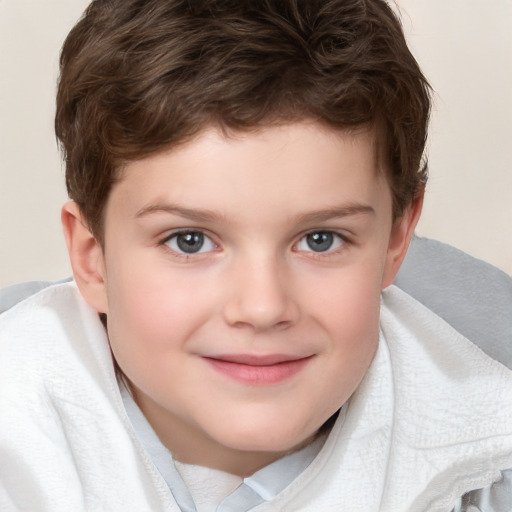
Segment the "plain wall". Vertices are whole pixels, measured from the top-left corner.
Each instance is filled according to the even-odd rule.
[[[431,176],[422,220],[418,228],[418,234],[440,239],[494,264],[512,275],[512,4],[509,0],[401,0],[399,4],[411,47],[436,92],[429,147]],[[54,99],[59,49],[66,34],[87,4],[88,0],[0,0],[0,287],[24,280],[52,280],[71,275],[60,225],[60,206],[66,199],[62,166],[53,134]]]

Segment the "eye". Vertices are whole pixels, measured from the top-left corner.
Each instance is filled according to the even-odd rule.
[[[187,254],[194,254],[208,252],[214,250],[217,246],[210,238],[200,231],[182,231],[173,234],[164,241],[165,246],[166,245],[174,251],[178,253]]]
[[[332,251],[342,246],[344,242],[343,238],[338,234],[331,231],[315,231],[307,234],[300,239],[297,245],[297,251],[312,251],[318,253]]]

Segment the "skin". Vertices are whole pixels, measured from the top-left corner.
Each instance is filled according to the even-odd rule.
[[[177,460],[211,467],[244,476],[311,441],[323,423],[349,398],[365,374],[377,350],[380,291],[391,283],[403,259],[421,210],[420,197],[393,223],[391,192],[378,160],[375,137],[371,130],[335,131],[309,121],[227,135],[208,127],[189,143],[126,165],[105,206],[104,249],[89,232],[75,203],[69,202],[63,207],[63,224],[77,284],[89,305],[108,316],[108,333],[113,353],[128,381],[135,399],[158,435]],[[194,254],[181,251],[187,236],[175,232],[184,229],[204,235],[204,244]],[[253,363],[261,357],[302,360],[298,365],[287,363],[263,370]],[[252,357],[248,366],[221,363],[227,356]],[[315,244],[312,233],[325,242]]]

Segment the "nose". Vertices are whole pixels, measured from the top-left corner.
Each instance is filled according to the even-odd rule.
[[[257,331],[262,331],[287,328],[296,323],[300,313],[299,306],[294,293],[292,283],[284,264],[280,264],[275,258],[267,256],[262,258],[250,258],[240,262],[231,277],[230,293],[224,306],[224,318],[229,325],[236,327],[249,327]]]

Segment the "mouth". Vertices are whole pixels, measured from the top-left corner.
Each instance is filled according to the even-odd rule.
[[[278,383],[286,380],[294,375],[303,369],[314,356],[305,356],[307,357],[278,354],[259,356],[244,354],[228,354],[230,355],[203,356],[203,358],[213,369],[226,376],[237,381],[253,385],[269,385]]]

